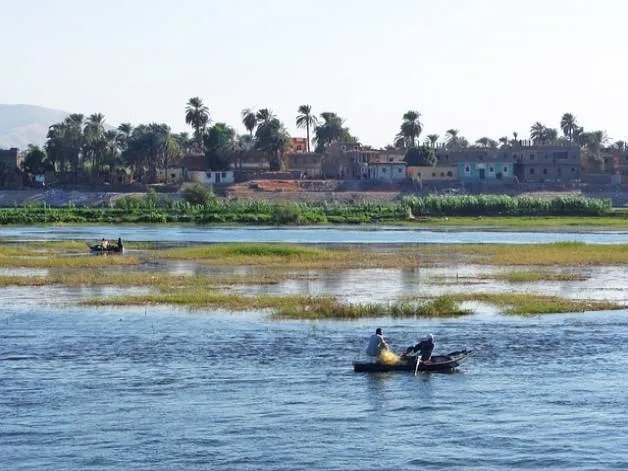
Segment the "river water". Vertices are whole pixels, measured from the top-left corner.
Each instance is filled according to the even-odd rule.
[[[231,313],[209,310],[191,312],[170,308],[85,308],[68,302],[106,289],[0,288],[0,469],[5,470],[208,470],[381,470],[628,469],[628,310],[514,318],[489,310],[461,319],[373,319],[357,321],[271,321],[265,313]],[[469,347],[476,353],[453,374],[355,374],[350,363],[361,356],[369,335],[379,326],[397,352],[429,332],[435,334],[438,354]],[[340,277],[346,292],[363,291],[381,284],[378,277],[355,276]],[[56,238],[77,238],[73,228],[64,236],[53,230]],[[330,281],[328,291],[341,291]],[[417,287],[408,281],[406,293]],[[9,237],[25,238],[25,231]]]
[[[14,226],[2,227],[0,231],[0,239],[11,240],[64,240],[68,239],[98,241],[102,238],[115,240],[120,236],[124,241],[185,242],[278,242],[301,243],[351,243],[374,244],[435,243],[546,243],[566,241],[574,241],[609,244],[628,243],[628,231],[573,230],[517,232],[505,231],[469,230],[456,228],[439,230],[388,226],[348,227],[304,227],[294,228],[262,227],[222,227],[183,225],[128,225],[124,226],[102,225],[68,226]]]

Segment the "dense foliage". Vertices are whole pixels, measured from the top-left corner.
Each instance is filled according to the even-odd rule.
[[[353,224],[402,221],[418,217],[467,216],[602,216],[611,213],[611,201],[607,200],[566,197],[551,199],[484,195],[476,196],[410,196],[396,202],[383,204],[366,201],[359,203],[324,202],[320,203],[270,203],[266,201],[226,201],[220,200],[207,193],[201,193],[193,187],[184,194],[184,200],[175,200],[167,195],[150,192],[144,197],[130,196],[116,200],[111,206],[98,208],[69,206],[61,208],[54,208],[44,205],[0,209],[0,224],[77,223],[149,223],[188,222],[200,224],[225,223],[266,224]]]

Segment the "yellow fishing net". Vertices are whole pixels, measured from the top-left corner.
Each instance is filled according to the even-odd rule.
[[[379,361],[384,364],[389,365],[393,365],[399,362],[399,356],[389,350],[383,350],[379,353],[378,357]]]

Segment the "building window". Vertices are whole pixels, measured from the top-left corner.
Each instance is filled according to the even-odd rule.
[[[452,177],[453,175],[454,174],[450,171],[448,171],[447,174],[448,177]]]
[[[546,175],[548,174],[548,169],[546,168],[543,169],[543,174]]]
[[[576,170],[573,166],[571,169],[571,173],[575,173],[576,171]]]
[[[534,168],[530,168],[529,174],[532,175],[535,173]]]
[[[226,178],[226,172],[222,172],[221,176],[222,178]]]
[[[444,172],[441,172],[440,175],[442,177],[446,176],[445,175]]]
[[[493,166],[490,166],[489,169],[489,173],[494,173],[494,171],[495,171]]]
[[[386,168],[384,168],[386,167],[382,168],[382,173],[386,173]]]
[[[503,167],[503,174],[508,174],[508,167]]]
[[[398,173],[402,173],[403,171],[403,169],[402,168],[398,168]]]
[[[470,166],[466,165],[468,166],[465,166],[465,174],[467,174],[467,175],[471,173],[471,171]]]
[[[433,172],[432,175],[432,177],[436,177],[436,173]]]
[[[535,154],[530,154],[530,160],[534,160],[535,158]]]

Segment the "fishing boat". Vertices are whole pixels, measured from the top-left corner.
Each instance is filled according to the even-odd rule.
[[[446,355],[433,355],[429,362],[419,364],[417,369],[417,356],[402,356],[397,363],[390,364],[379,362],[353,362],[353,368],[355,372],[373,372],[371,373],[398,371],[404,371],[445,372],[450,371],[456,368],[472,354],[472,350],[462,350],[449,353]]]
[[[100,244],[96,244],[94,245],[90,245],[89,247],[91,252],[96,254],[101,253],[122,253],[124,249],[123,246],[121,246],[114,244],[110,245],[105,248],[103,248]]]

